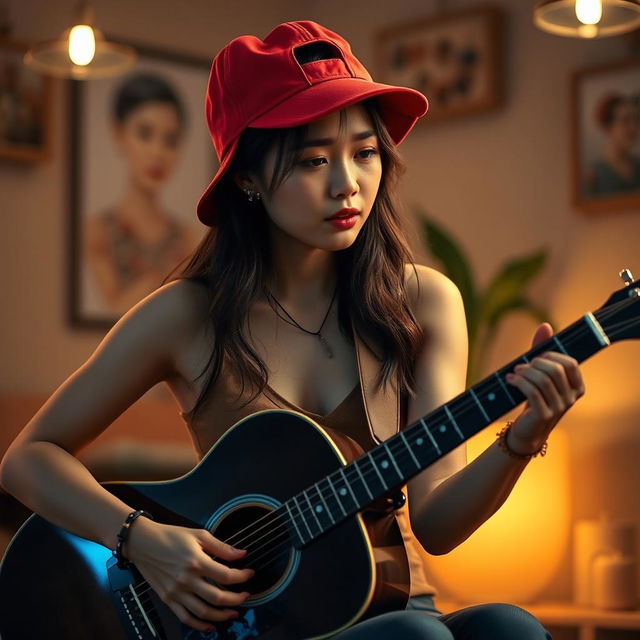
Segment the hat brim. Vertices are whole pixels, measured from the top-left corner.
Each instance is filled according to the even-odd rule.
[[[428,100],[422,93],[414,89],[383,84],[356,78],[337,78],[313,85],[273,107],[252,121],[246,126],[260,128],[280,128],[302,125],[316,120],[335,111],[372,97],[378,98],[381,114],[390,135],[396,145],[401,144],[420,117],[428,111]],[[226,149],[218,170],[200,198],[197,207],[198,218],[204,225],[213,226],[214,218],[212,195],[215,187],[229,167],[237,147],[239,136],[236,136],[231,145]]]

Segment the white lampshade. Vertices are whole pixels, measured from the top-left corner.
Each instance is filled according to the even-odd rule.
[[[30,47],[23,59],[24,64],[43,74],[79,80],[112,76],[123,73],[135,63],[137,55],[134,49],[127,45],[107,41],[101,31],[93,27],[93,12],[87,2],[80,2],[76,11],[76,18],[73,25],[64,31],[60,39],[43,42]],[[77,63],[73,61],[74,47],[70,42],[70,35],[79,31],[83,32],[76,41],[75,53],[86,58],[86,63]]]
[[[533,11],[534,23],[538,28],[556,35],[592,39],[622,34],[640,27],[640,1],[636,0],[545,0],[536,4]],[[589,14],[595,15],[591,20]],[[583,22],[577,15],[581,15]]]

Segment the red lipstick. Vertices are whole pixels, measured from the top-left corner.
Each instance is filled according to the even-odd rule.
[[[337,218],[348,218],[353,216],[359,214],[359,210],[352,208],[345,208],[334,213],[325,220],[331,220]]]

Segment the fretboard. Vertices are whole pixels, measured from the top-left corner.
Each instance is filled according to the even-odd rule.
[[[524,401],[525,397],[516,387],[508,384],[504,378],[517,364],[526,363],[539,354],[552,350],[567,354],[581,362],[608,345],[609,341],[597,319],[597,314],[588,313],[570,326],[496,371],[451,400],[408,426],[376,447],[286,501],[281,508],[288,517],[290,531],[294,546],[302,548],[336,525],[403,485],[410,479]]]

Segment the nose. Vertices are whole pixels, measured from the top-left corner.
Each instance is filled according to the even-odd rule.
[[[354,195],[359,191],[359,187],[354,170],[347,161],[334,163],[331,175],[331,197],[338,199],[342,199],[350,197]]]

